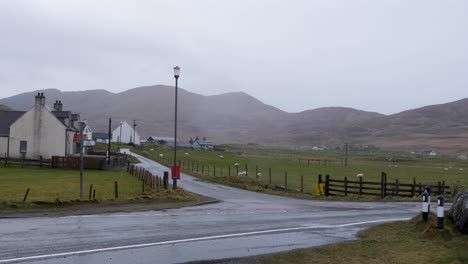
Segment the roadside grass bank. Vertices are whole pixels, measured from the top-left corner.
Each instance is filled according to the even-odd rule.
[[[88,214],[96,213],[153,210],[193,205],[202,202],[208,202],[212,199],[188,192],[180,188],[176,190],[165,190],[157,192],[146,191],[142,194],[142,183],[124,170],[120,171],[84,170],[83,200],[79,200],[80,191],[79,170],[52,169],[31,167],[23,168],[10,166],[6,168],[0,167],[0,217],[47,215]],[[118,182],[118,198],[115,197],[115,182]],[[94,188],[90,191],[91,183]]]
[[[236,259],[213,261],[208,263],[229,264],[233,263],[250,264],[262,264],[317,263],[348,263],[352,264],[365,263],[438,263],[442,264],[451,263],[455,264],[468,263],[468,236],[459,233],[448,218],[444,219],[446,223],[444,230],[437,230],[436,225],[437,218],[431,214],[429,223],[424,223],[421,219],[421,214],[409,221],[388,223],[372,227],[358,233],[359,240],[314,248],[295,250],[284,253]]]
[[[461,189],[468,184],[468,165],[467,161],[461,161],[444,158],[421,158],[390,152],[361,153],[357,152],[350,152],[348,166],[344,166],[342,153],[335,151],[318,152],[302,150],[295,150],[245,145],[222,145],[223,151],[205,151],[186,149],[178,150],[177,156],[184,172],[206,180],[241,188],[258,191],[268,192],[276,187],[287,187],[286,195],[297,194],[306,198],[315,197],[315,184],[317,183],[319,174],[325,175],[329,174],[332,179],[342,179],[346,177],[350,180],[357,180],[357,173],[363,173],[365,181],[380,182],[381,172],[386,172],[388,182],[394,182],[397,178],[400,183],[412,183],[414,177],[417,183],[436,185],[438,181],[443,181],[451,187],[451,191]],[[142,149],[132,149],[132,151],[168,166],[172,166],[172,148],[147,143]],[[319,199],[338,200],[380,200],[380,197],[352,195],[345,197],[322,197]],[[248,173],[244,178],[252,179],[239,182],[238,178],[232,177],[244,171]],[[401,200],[405,201],[420,200],[415,198],[389,197],[386,200]]]

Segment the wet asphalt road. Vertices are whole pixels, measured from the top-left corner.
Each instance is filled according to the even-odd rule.
[[[191,261],[258,255],[352,240],[358,231],[384,221],[393,221],[413,217],[420,208],[420,203],[380,203],[370,202],[362,203],[309,201],[250,192],[220,185],[203,182],[184,174],[178,184],[184,189],[220,200],[218,203],[178,209],[133,213],[122,213],[82,216],[0,219],[0,263],[181,263]],[[167,168],[151,160],[141,157],[141,165],[155,174],[162,175]]]

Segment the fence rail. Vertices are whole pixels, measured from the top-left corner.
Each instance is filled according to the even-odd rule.
[[[412,183],[400,183],[398,179],[393,182],[387,182],[387,173],[383,172],[381,174],[381,181],[379,182],[363,181],[362,177],[359,177],[358,180],[349,180],[345,176],[343,180],[337,179],[331,179],[329,175],[326,175],[324,182],[321,174],[318,177],[318,183],[324,185],[324,190],[325,196],[347,196],[351,194],[360,195],[380,196],[381,199],[388,196],[411,197],[422,195],[426,186],[431,186],[431,193],[435,194],[452,195],[451,187],[445,184],[445,181],[434,183],[425,184],[421,183],[416,183],[416,179],[414,177]]]
[[[141,167],[139,167],[135,165],[128,162],[127,168],[127,172],[128,172],[136,177],[141,181],[142,185],[142,193],[144,193],[149,190],[154,192],[156,191],[160,191],[168,188],[168,175],[165,174],[163,178],[157,175],[153,175],[152,173]]]
[[[37,160],[27,159],[22,159],[7,157],[6,158],[6,154],[2,159],[2,162],[5,168],[9,165],[29,166],[38,166],[42,168],[43,167],[51,167],[51,159],[43,159],[42,156]]]

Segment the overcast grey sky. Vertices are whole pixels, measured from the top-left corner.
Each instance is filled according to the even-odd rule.
[[[118,92],[144,85],[163,84],[173,85],[172,67],[178,64],[181,68],[180,86],[192,92],[209,95],[235,91],[244,91],[267,103],[289,112],[294,112],[326,106],[343,106],[389,114],[426,105],[448,102],[468,97],[468,1],[432,0],[357,0],[287,1],[261,0],[125,1],[107,0],[52,1],[0,1],[0,85],[2,98],[23,92],[46,88],[56,88],[67,91],[76,90],[101,89]]]

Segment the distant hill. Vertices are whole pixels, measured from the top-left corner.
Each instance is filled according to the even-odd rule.
[[[248,94],[239,92],[208,96],[204,96],[179,89],[179,116],[178,132],[182,140],[187,140],[191,137],[200,136],[221,143],[256,143],[274,145],[311,147],[315,145],[322,144],[332,147],[341,146],[346,142],[353,144],[370,144],[389,149],[411,150],[432,149],[452,152],[457,151],[468,150],[468,124],[468,99],[445,104],[428,106],[388,116],[377,113],[341,107],[327,107],[304,111],[299,113],[289,113],[263,103]],[[105,90],[93,90],[78,92],[62,92],[56,89],[50,89],[21,94],[0,100],[0,103],[16,110],[27,110],[33,106],[35,93],[41,92],[45,94],[47,103],[51,106],[55,100],[61,100],[65,108],[82,114],[82,118],[87,118],[94,131],[105,132],[107,128],[109,116],[113,119],[113,127],[117,127],[118,121],[125,120],[132,123],[135,118],[137,125],[137,129],[144,138],[151,135],[168,136],[173,135],[174,101],[174,87],[157,85],[135,88],[119,93],[112,93]]]

